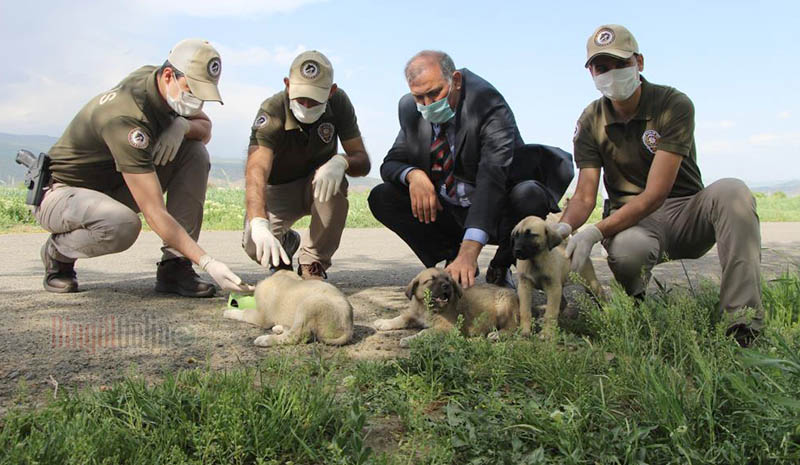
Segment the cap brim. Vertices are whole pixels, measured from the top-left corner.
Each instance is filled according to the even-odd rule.
[[[187,74],[186,78],[190,89],[193,95],[204,101],[215,101],[223,104],[217,85],[209,82],[206,82],[191,78]]]
[[[310,98],[318,102],[323,103],[327,101],[330,94],[330,87],[326,88],[323,88],[306,84],[296,83],[290,83],[289,90],[289,99],[293,99],[301,97]]]
[[[598,56],[611,56],[617,58],[624,59],[628,59],[636,53],[634,52],[625,50],[613,49],[606,49],[595,53],[588,58],[585,64],[585,67],[588,67],[591,61]]]

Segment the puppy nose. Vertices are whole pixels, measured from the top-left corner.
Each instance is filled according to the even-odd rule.
[[[442,290],[446,290],[444,291],[450,290],[451,286],[449,282],[443,282],[441,286]]]

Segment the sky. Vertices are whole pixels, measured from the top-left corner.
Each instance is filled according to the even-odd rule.
[[[0,75],[0,133],[59,135],[87,100],[112,87],[138,66],[162,63],[173,45],[184,38],[206,38],[220,51],[223,65],[220,88],[225,105],[209,103],[204,107],[215,125],[209,150],[213,159],[244,158],[252,122],[262,101],[281,89],[292,59],[303,50],[316,49],[326,54],[333,64],[336,83],[346,91],[354,105],[362,134],[373,165],[370,176],[379,177],[379,165],[398,133],[397,102],[409,90],[402,74],[406,60],[421,49],[439,49],[451,54],[458,68],[465,67],[492,83],[510,104],[525,142],[559,146],[571,152],[575,122],[587,104],[600,96],[584,66],[586,40],[598,25],[612,23],[626,25],[636,37],[645,60],[643,75],[651,82],[672,86],[687,94],[694,101],[698,162],[706,184],[722,177],[739,177],[752,185],[800,179],[800,27],[800,1],[738,1],[602,2],[474,1],[457,2],[354,0],[136,0],[118,1],[0,0],[0,53],[7,66]]]

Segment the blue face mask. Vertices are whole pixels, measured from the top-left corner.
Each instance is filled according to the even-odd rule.
[[[428,105],[424,105],[417,103],[417,109],[421,114],[424,119],[431,123],[438,124],[444,123],[450,121],[455,115],[455,114],[448,102],[450,91],[448,91],[448,95],[445,97]]]

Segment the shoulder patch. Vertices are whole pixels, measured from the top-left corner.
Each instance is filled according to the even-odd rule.
[[[131,146],[138,149],[146,149],[149,145],[149,137],[140,127],[135,127],[129,132],[128,137],[128,141]]]
[[[255,129],[259,129],[265,126],[269,123],[269,116],[265,113],[260,113],[254,120],[252,128]]]
[[[334,135],[335,131],[335,126],[329,122],[324,123],[320,124],[317,131],[320,138],[327,145],[332,139]]]
[[[614,31],[608,28],[603,28],[598,31],[595,36],[594,41],[597,46],[605,46],[609,45],[614,42],[615,38]]]
[[[651,129],[645,131],[642,136],[642,141],[645,146],[651,153],[655,154],[657,147],[658,141],[660,138],[660,134],[655,130]]]
[[[308,60],[302,64],[300,69],[301,75],[307,79],[312,80],[318,77],[320,73],[320,69],[318,63],[312,60]]]
[[[577,121],[575,127],[573,137],[573,141],[574,143],[577,139],[581,129],[580,121]]]

